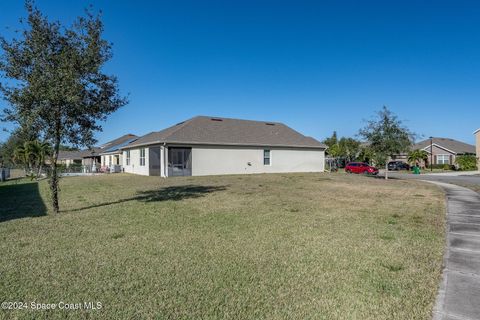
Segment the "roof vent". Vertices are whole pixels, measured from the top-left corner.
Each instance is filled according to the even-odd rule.
[[[214,121],[223,121],[223,119],[219,118],[212,118],[209,120]]]
[[[271,126],[275,126],[275,123],[268,123],[268,122],[264,124]]]
[[[180,125],[186,122],[184,121],[177,123],[176,126]]]

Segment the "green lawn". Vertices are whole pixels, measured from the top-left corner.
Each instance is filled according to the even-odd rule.
[[[90,316],[114,319],[402,319],[424,319],[430,317],[440,277],[444,244],[445,211],[443,194],[436,187],[413,181],[385,180],[353,175],[319,174],[285,174],[175,178],[166,179],[119,174],[103,176],[63,178],[61,184],[61,214],[56,216],[50,213],[46,180],[38,184],[22,180],[0,184],[0,247],[2,254],[0,265],[0,301],[15,301],[47,303],[97,301],[102,303],[102,309],[95,311],[0,311],[0,318],[82,318]]]

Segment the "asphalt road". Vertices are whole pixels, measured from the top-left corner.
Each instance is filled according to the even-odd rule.
[[[392,178],[403,179],[413,179],[434,181],[448,183],[467,185],[480,185],[480,175],[463,175],[460,173],[457,175],[450,175],[450,176],[438,174],[423,174],[417,175],[405,173],[389,172],[388,176]],[[384,176],[384,173],[380,173],[379,175]]]

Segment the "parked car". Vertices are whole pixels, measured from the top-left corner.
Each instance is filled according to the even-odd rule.
[[[368,163],[358,162],[351,162],[347,164],[345,168],[345,172],[349,173],[366,174],[370,174],[374,175],[378,174],[379,170],[376,168],[367,164]]]
[[[390,171],[407,170],[407,171],[411,169],[410,168],[409,164],[406,163],[401,161],[390,161],[388,164],[388,170]]]

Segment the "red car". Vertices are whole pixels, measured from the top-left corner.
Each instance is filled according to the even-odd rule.
[[[351,162],[346,165],[345,170],[347,173],[368,174],[377,175],[380,171],[376,168],[367,164],[368,163],[358,162]]]

